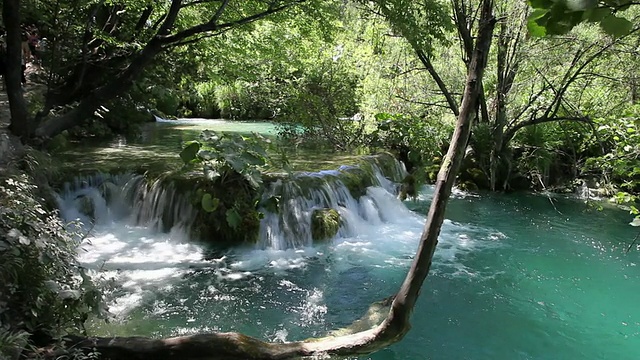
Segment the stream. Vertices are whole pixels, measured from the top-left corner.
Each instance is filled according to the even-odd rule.
[[[638,230],[628,225],[631,217],[627,212],[607,206],[600,212],[573,198],[530,194],[471,194],[456,192],[450,203],[431,272],[424,285],[412,319],[413,328],[401,342],[363,359],[389,360],[442,359],[640,359],[640,247],[625,252]],[[417,200],[398,201],[383,180],[358,200],[340,200],[341,215],[348,220],[336,238],[323,244],[287,249],[275,245],[218,250],[193,242],[179,223],[166,233],[157,231],[156,227],[133,220],[132,212],[117,206],[96,203],[96,223],[79,251],[80,262],[91,269],[101,269],[99,276],[113,279],[117,285],[111,294],[110,311],[115,315],[111,323],[93,322],[89,330],[96,335],[174,336],[209,331],[238,331],[270,341],[292,341],[320,335],[348,324],[362,315],[369,305],[396,292],[414,256],[433,189],[424,186]],[[96,189],[89,185],[80,190],[71,188],[59,195],[62,214],[68,220],[82,217],[73,201],[79,190],[89,194]],[[204,123],[215,130],[215,123]]]

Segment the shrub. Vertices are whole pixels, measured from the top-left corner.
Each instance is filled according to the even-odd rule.
[[[30,341],[37,343],[47,343],[66,334],[83,328],[84,322],[91,313],[103,317],[107,315],[101,293],[93,284],[90,278],[76,261],[76,249],[79,239],[78,235],[68,231],[56,213],[46,212],[41,200],[34,196],[36,187],[26,175],[20,175],[0,180],[0,327],[3,340],[0,344],[0,354],[7,355],[12,346],[6,344],[21,340],[28,334]]]

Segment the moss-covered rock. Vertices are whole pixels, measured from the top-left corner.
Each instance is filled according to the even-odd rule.
[[[340,214],[335,209],[326,208],[322,209],[317,209],[312,212],[311,225],[312,239],[315,241],[326,241],[336,236],[338,232],[342,222]]]
[[[92,219],[94,219],[95,213],[95,205],[94,201],[91,197],[87,196],[81,196],[75,199],[75,206],[79,211],[81,213],[87,216]]]
[[[414,175],[409,174],[402,180],[401,185],[399,196],[400,200],[403,201],[409,198],[415,199],[418,195],[417,188],[417,181]]]
[[[352,196],[357,199],[366,194],[366,189],[370,186],[374,185],[373,182],[373,175],[366,168],[358,167],[348,167],[350,168],[345,168],[340,171],[339,178],[348,189]]]
[[[458,184],[457,185],[457,186],[460,190],[470,192],[474,192],[479,190],[478,186],[472,181],[465,181]]]

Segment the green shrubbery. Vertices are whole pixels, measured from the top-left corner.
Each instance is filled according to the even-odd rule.
[[[202,169],[204,176],[197,179],[195,187],[192,180],[191,188],[196,190],[195,202],[204,211],[199,211],[196,220],[198,234],[201,238],[211,240],[218,243],[249,242],[257,241],[262,214],[258,211],[261,206],[268,206],[259,202],[263,183],[260,169],[266,164],[269,157],[266,151],[267,140],[258,134],[248,138],[236,133],[222,133],[205,130],[198,141],[187,142],[180,155],[185,164],[185,170],[191,170],[195,167]]]
[[[76,261],[76,249],[79,237],[74,232],[68,232],[65,226],[56,214],[46,210],[35,194],[37,188],[25,174],[0,180],[0,358],[14,352],[16,346],[22,348],[29,342],[34,343],[49,342],[67,334],[82,329],[84,322],[91,313],[102,317],[108,315],[102,299],[102,295]]]
[[[398,158],[404,162],[412,176],[411,182],[414,189],[421,183],[425,181],[434,181],[440,166],[440,162],[453,129],[452,124],[445,121],[398,114],[379,113],[375,116],[376,120],[376,129],[368,135],[370,147],[386,149],[394,152]]]

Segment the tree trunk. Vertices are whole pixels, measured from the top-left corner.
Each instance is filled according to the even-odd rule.
[[[140,337],[93,338],[71,338],[70,348],[92,350],[111,360],[128,359],[267,359],[289,359],[309,356],[348,355],[368,354],[401,340],[410,328],[410,317],[420,292],[421,287],[429,271],[452,187],[462,160],[471,131],[471,123],[476,114],[483,73],[490,46],[495,20],[492,14],[493,0],[483,0],[479,33],[468,72],[464,94],[455,130],[438,176],[434,195],[416,256],[399,291],[393,299],[386,318],[378,325],[367,330],[355,332],[347,330],[347,334],[287,343],[269,343],[238,333],[213,333],[163,339],[152,339]],[[65,350],[48,349],[41,352],[45,357],[54,358],[63,354]]]
[[[29,115],[26,102],[23,95],[21,83],[21,68],[22,50],[20,20],[20,0],[4,0],[3,5],[3,20],[6,27],[7,56],[5,80],[11,115],[11,131],[25,141],[32,134],[32,120]]]

